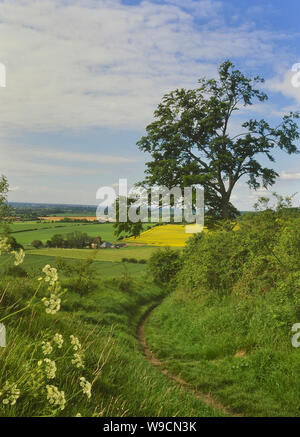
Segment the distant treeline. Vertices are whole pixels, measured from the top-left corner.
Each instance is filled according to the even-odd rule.
[[[96,206],[75,205],[54,205],[42,204],[20,203],[16,203],[12,202],[8,204],[12,207],[13,211],[11,215],[19,217],[25,220],[37,220],[40,216],[65,215],[73,215],[75,214],[79,216],[91,216],[95,215]]]
[[[86,248],[99,248],[103,241],[100,236],[94,237],[90,236],[86,233],[78,231],[74,231],[65,235],[59,234],[54,234],[51,239],[47,240],[45,246],[51,248],[75,248],[79,249]],[[33,240],[32,244],[35,248],[39,248],[44,246],[43,242],[39,240]]]

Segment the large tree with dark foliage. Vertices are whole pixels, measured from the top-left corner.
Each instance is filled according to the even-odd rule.
[[[198,89],[177,89],[165,95],[154,114],[155,120],[146,127],[147,134],[138,141],[138,147],[151,155],[151,161],[147,162],[146,178],[142,184],[146,186],[163,185],[168,187],[201,185],[205,191],[206,207],[212,216],[228,219],[239,213],[230,201],[233,189],[242,176],[247,176],[249,187],[255,189],[273,185],[278,175],[274,169],[263,166],[261,157],[265,156],[273,163],[275,149],[280,149],[290,154],[297,153],[296,142],[300,136],[296,120],[300,114],[291,112],[283,117],[278,126],[274,127],[264,120],[250,119],[241,124],[241,130],[238,134],[230,135],[230,120],[241,108],[251,105],[256,101],[261,102],[267,100],[267,95],[256,87],[265,80],[257,76],[252,78],[245,75],[228,60],[220,65],[218,72],[218,79],[200,79]]]

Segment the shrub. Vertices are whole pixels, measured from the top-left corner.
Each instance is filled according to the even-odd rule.
[[[128,258],[124,257],[124,259],[123,257],[121,261],[124,262],[128,262]]]
[[[129,257],[128,262],[132,263],[136,263],[139,261],[135,258],[130,258]]]
[[[36,249],[43,247],[43,244],[41,240],[33,240],[35,241],[31,241],[33,242],[31,243],[33,247],[38,248]]]
[[[153,278],[154,282],[160,285],[164,285],[170,283],[175,277],[178,272],[181,268],[182,262],[180,254],[178,250],[173,250],[167,247],[165,248],[159,249],[152,254],[148,261],[148,269],[150,273]]]
[[[126,272],[122,275],[122,277],[117,280],[118,286],[118,287],[121,291],[128,292],[132,290],[133,284],[134,282],[132,277]]]
[[[140,259],[138,262],[141,264],[145,264],[148,262],[144,259]]]

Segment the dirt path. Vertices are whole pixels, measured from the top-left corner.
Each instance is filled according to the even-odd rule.
[[[183,387],[197,398],[201,400],[208,405],[213,407],[219,410],[226,415],[237,417],[239,417],[239,415],[232,413],[217,400],[209,393],[207,394],[200,392],[194,388],[187,382],[177,375],[172,374],[169,370],[166,369],[166,363],[158,359],[148,347],[145,338],[144,331],[144,327],[151,313],[158,305],[156,305],[149,310],[141,321],[138,327],[138,338],[141,345],[143,349],[144,354],[148,361],[153,365],[159,367],[162,373],[167,377],[182,387]]]

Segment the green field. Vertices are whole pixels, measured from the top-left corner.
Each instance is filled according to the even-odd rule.
[[[31,254],[43,256],[59,257],[79,259],[84,259],[91,258],[95,260],[118,262],[122,261],[122,258],[135,258],[138,260],[143,259],[147,260],[156,249],[155,247],[145,247],[143,246],[139,247],[132,246],[116,249],[109,249],[111,248],[103,249],[62,249],[58,248],[56,249],[52,248],[31,250],[28,251],[28,254]]]
[[[78,231],[86,233],[92,237],[101,236],[102,240],[110,242],[116,241],[116,238],[112,224],[103,224],[67,223],[25,222],[14,222],[10,227],[13,235],[19,243],[27,247],[31,244],[33,240],[41,240],[44,244],[48,240],[55,234],[62,234],[64,235],[71,232]]]

